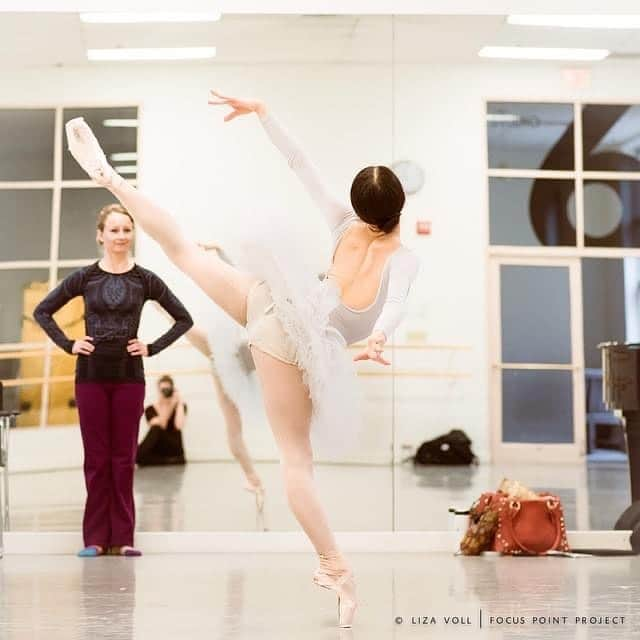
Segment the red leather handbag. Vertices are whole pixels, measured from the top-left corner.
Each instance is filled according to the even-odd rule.
[[[540,555],[552,550],[569,551],[562,506],[559,498],[551,494],[539,494],[539,499],[529,500],[521,500],[512,498],[503,494],[493,494],[500,497],[491,501],[491,508],[498,508],[498,527],[493,542],[492,549],[504,554],[515,555]]]
[[[485,550],[492,550],[508,555],[541,555],[552,550],[569,551],[562,507],[559,497],[549,494],[539,494],[537,499],[517,499],[500,491],[483,493],[470,510],[470,525],[459,547],[464,555],[477,555]]]

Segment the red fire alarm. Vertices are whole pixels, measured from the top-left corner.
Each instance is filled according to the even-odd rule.
[[[416,233],[420,235],[430,235],[432,230],[432,226],[431,221],[427,220],[418,220],[416,223]]]

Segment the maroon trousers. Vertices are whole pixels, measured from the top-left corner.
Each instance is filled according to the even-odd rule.
[[[109,382],[79,382],[75,387],[84,451],[84,468],[87,496],[83,521],[84,546],[99,545],[103,547],[132,545],[135,525],[135,509],[133,495],[133,481],[140,419],[143,413],[145,388],[144,383]]]

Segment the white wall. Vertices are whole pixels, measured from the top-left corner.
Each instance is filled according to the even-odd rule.
[[[182,224],[198,239],[224,240],[251,223],[252,216],[288,214],[295,249],[306,253],[319,271],[327,261],[329,239],[320,217],[285,165],[269,145],[255,120],[244,118],[227,125],[205,103],[210,85],[227,92],[264,97],[297,136],[332,184],[346,197],[353,174],[363,165],[408,158],[418,162],[426,171],[426,187],[408,200],[403,220],[405,241],[422,257],[422,270],[410,301],[410,313],[395,339],[404,343],[409,332],[426,331],[428,343],[469,344],[472,351],[453,354],[425,351],[396,353],[396,368],[438,369],[449,368],[472,373],[468,381],[402,377],[396,379],[396,445],[415,444],[455,426],[466,429],[478,454],[486,460],[489,454],[486,271],[487,222],[483,99],[640,99],[620,89],[635,85],[634,65],[608,62],[596,67],[591,88],[577,93],[564,84],[559,68],[549,65],[486,62],[470,65],[401,65],[395,69],[395,136],[392,141],[391,68],[345,65],[147,66],[143,65],[2,72],[0,105],[141,103],[143,165],[140,180],[145,190],[179,217]],[[186,435],[189,458],[227,457],[221,420],[206,377],[185,377],[177,381],[193,410]],[[39,432],[28,430],[13,433],[12,469],[80,464],[78,429],[55,428]],[[363,384],[370,401],[367,411],[370,434],[361,454],[367,459],[388,460],[391,414],[391,379],[363,378]],[[206,312],[207,302],[195,286],[167,262],[159,248],[141,233],[138,242],[138,261],[165,278],[199,319]],[[207,362],[187,350],[177,348],[147,363],[148,371],[166,367],[205,367]],[[274,457],[275,450],[265,423],[250,427],[249,445],[258,457]],[[146,312],[142,335],[154,335],[166,325],[156,314]],[[433,237],[414,235],[417,218],[433,220]]]

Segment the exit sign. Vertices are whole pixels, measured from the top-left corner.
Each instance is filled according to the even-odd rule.
[[[416,230],[417,234],[422,235],[431,235],[432,229],[432,225],[430,220],[418,220],[416,223]]]

